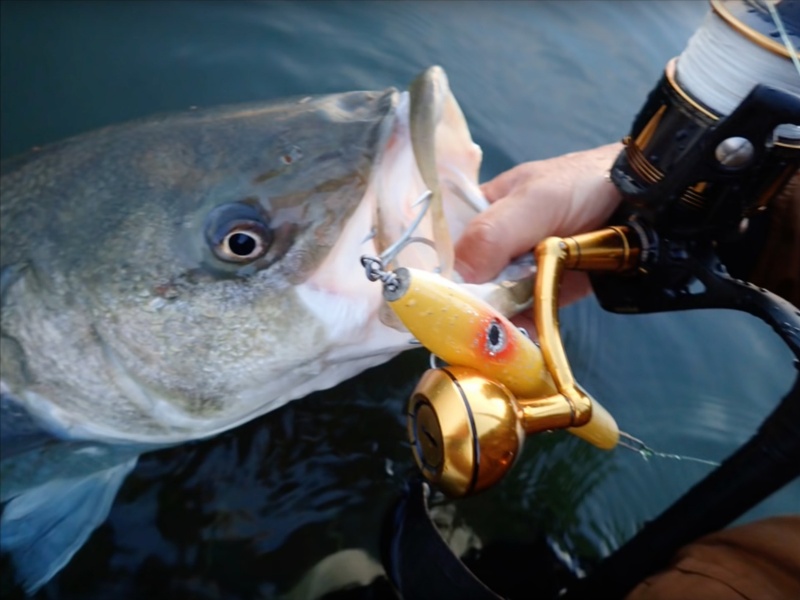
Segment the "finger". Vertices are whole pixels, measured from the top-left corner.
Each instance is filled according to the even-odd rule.
[[[592,291],[591,284],[587,273],[576,271],[567,271],[564,275],[558,294],[559,306],[563,307],[573,303],[589,295]]]
[[[493,179],[480,185],[481,190],[488,201],[492,203],[508,195],[512,189],[516,178],[513,174],[513,169],[502,173]]]
[[[524,252],[527,236],[514,235],[520,233],[518,225],[516,229],[509,226],[509,221],[513,223],[515,214],[517,219],[525,218],[524,212],[510,202],[499,202],[489,206],[489,208],[470,222],[455,247],[456,257],[455,269],[467,282],[480,283],[493,279],[513,257]]]
[[[470,222],[456,246],[456,269],[466,281],[479,283],[493,279],[511,259],[531,250],[541,240],[563,229],[561,225],[568,210],[568,203],[558,200],[563,194],[560,189],[548,189],[546,184],[538,183],[536,195],[529,194],[525,186],[516,186],[510,196],[503,197]]]
[[[525,330],[530,338],[534,341],[538,341],[538,335],[532,318],[528,310],[517,315],[510,319],[515,326]]]

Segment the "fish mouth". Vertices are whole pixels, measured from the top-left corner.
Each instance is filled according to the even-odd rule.
[[[375,204],[373,222],[376,250],[380,253],[407,236],[414,239],[397,253],[392,266],[403,266],[437,272],[448,278],[461,280],[454,269],[454,244],[461,236],[468,222],[489,205],[479,186],[478,177],[483,151],[472,139],[463,113],[450,89],[446,74],[441,67],[431,67],[416,78],[407,92],[400,93],[391,130],[373,177]],[[418,200],[427,196],[430,200],[424,204]],[[420,220],[420,210],[425,212]]]
[[[484,284],[466,284],[454,268],[455,245],[472,219],[489,206],[478,181],[483,150],[472,139],[465,117],[450,88],[447,76],[441,67],[435,66],[423,71],[399,97],[392,128],[373,178],[375,248],[380,254],[404,238],[412,239],[394,257],[388,268],[405,267],[435,272],[458,283],[473,295],[485,301],[504,315],[511,316],[531,306],[534,269],[531,255],[515,261],[494,280]],[[394,329],[405,330],[387,306],[380,312],[380,321]],[[427,208],[418,201],[426,195],[430,198]],[[426,213],[420,218],[421,209]]]
[[[466,284],[454,268],[455,245],[471,220],[489,205],[477,182],[483,151],[472,139],[463,113],[450,89],[446,74],[440,67],[431,67],[416,78],[407,92],[393,92],[394,109],[387,116],[380,138],[379,146],[363,196],[340,233],[339,240],[318,268],[296,290],[303,304],[322,329],[327,340],[334,340],[338,348],[325,360],[342,364],[348,360],[359,361],[370,355],[375,364],[409,347],[410,333],[385,301],[378,283],[369,280],[359,260],[365,256],[378,257],[399,241],[409,237],[413,240],[381,265],[385,271],[403,267],[438,273],[456,283],[506,316],[511,316],[530,305],[532,288],[531,269],[509,278],[505,272],[493,282],[478,285]],[[417,200],[429,194],[431,201],[420,219],[423,207]]]

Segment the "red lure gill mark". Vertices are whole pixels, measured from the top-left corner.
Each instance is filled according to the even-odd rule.
[[[482,354],[495,360],[507,360],[514,352],[514,341],[510,333],[511,324],[504,319],[496,318],[483,320],[480,336],[480,349]]]

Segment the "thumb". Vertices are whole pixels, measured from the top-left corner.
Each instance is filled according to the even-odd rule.
[[[499,204],[494,204],[470,222],[455,247],[455,269],[467,283],[481,283],[492,279],[513,257],[505,245],[501,243],[507,235],[506,229],[501,221],[493,218],[489,211]]]

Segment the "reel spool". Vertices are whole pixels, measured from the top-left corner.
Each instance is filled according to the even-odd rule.
[[[448,366],[426,371],[413,392],[408,403],[407,429],[415,461],[425,479],[450,497],[463,497],[483,491],[500,481],[514,464],[521,453],[526,436],[556,429],[565,429],[602,449],[610,449],[616,446],[620,434],[612,416],[596,401],[592,401],[590,418],[584,426],[574,427],[575,417],[564,400],[557,395],[536,399],[518,399],[507,387],[472,368],[463,366]]]
[[[611,170],[611,178],[625,199],[624,213],[652,224],[662,235],[686,238],[724,238],[738,231],[741,221],[762,211],[800,167],[800,64],[783,42],[768,6],[763,0],[711,0],[712,10],[680,56],[668,62],[663,75],[633,123],[631,133],[622,140],[626,146]],[[788,30],[787,37],[795,48],[800,44],[800,1],[785,0],[775,3],[775,10]]]
[[[497,483],[514,463],[522,448],[525,434],[520,416],[520,409],[511,393],[503,386],[485,377],[473,369],[456,366],[429,370],[422,377],[409,402],[408,432],[415,460],[425,478],[448,496],[460,497],[479,492]]]

